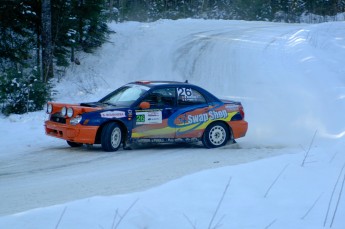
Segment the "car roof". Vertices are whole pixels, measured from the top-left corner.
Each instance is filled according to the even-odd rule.
[[[179,87],[183,86],[185,87],[186,86],[198,89],[200,90],[197,90],[201,92],[212,101],[220,101],[218,98],[211,93],[209,92],[205,89],[200,87],[193,84],[188,83],[188,80],[184,81],[186,82],[170,81],[157,81],[143,80],[139,80],[141,81],[136,81],[129,84],[141,85],[146,86],[152,89],[153,88],[158,88],[166,86]]]
[[[136,81],[129,84],[131,84],[144,85],[149,87],[153,87],[161,85],[165,85],[178,86],[185,85],[194,86],[196,85],[189,84],[188,81],[184,82],[172,81],[159,81],[153,80],[155,81],[145,80],[139,80],[141,81]]]

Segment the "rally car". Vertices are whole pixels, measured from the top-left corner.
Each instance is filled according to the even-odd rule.
[[[244,109],[240,102],[224,100],[219,99],[201,87],[185,82],[157,81],[136,81],[123,86],[96,102],[76,104],[69,104],[48,102],[47,107],[49,119],[45,121],[45,131],[48,136],[64,139],[72,147],[78,147],[84,145],[101,144],[103,151],[117,151],[120,147],[129,148],[131,143],[153,143],[190,142],[201,141],[206,148],[222,147],[229,142],[235,143],[235,139],[245,136],[249,124],[244,119]]]

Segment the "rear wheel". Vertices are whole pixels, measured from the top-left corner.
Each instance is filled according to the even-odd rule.
[[[206,129],[203,136],[202,141],[203,145],[207,148],[214,148],[224,146],[229,138],[229,132],[227,127],[226,124],[225,124],[221,122],[214,122],[216,123],[211,123]]]
[[[122,131],[120,127],[117,123],[113,122],[111,123],[106,124],[102,130],[101,137],[101,145],[103,150],[108,152],[117,151],[120,146],[122,142]]]
[[[84,145],[81,143],[74,142],[70,141],[66,141],[69,146],[74,147],[80,147]]]

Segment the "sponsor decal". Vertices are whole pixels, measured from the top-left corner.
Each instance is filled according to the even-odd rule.
[[[101,115],[102,118],[122,118],[126,116],[124,111],[105,111],[107,112],[102,112]]]
[[[213,110],[206,113],[194,115],[188,115],[187,118],[188,121],[187,122],[188,124],[201,123],[206,122],[210,119],[211,120],[219,119],[223,119],[228,117],[228,114],[226,110],[215,111]]]
[[[193,94],[193,90],[190,88],[184,88],[179,87],[178,89],[177,87],[177,92],[179,99],[181,99],[183,101],[197,101],[201,99],[200,95],[199,94],[195,95]]]
[[[197,138],[136,138],[131,140],[133,140],[133,142],[144,143],[171,143],[188,142],[196,142],[200,140]]]
[[[132,115],[132,110],[128,110],[128,117],[130,117],[131,119]]]
[[[162,123],[162,111],[149,111],[147,112],[136,112],[136,123],[139,124],[157,124]]]
[[[188,120],[188,124],[196,123],[200,122],[204,122],[208,121],[209,117],[207,113],[202,113],[204,114],[193,115],[189,115],[187,116]]]
[[[238,105],[226,105],[225,108],[230,111],[234,111],[238,110]]]

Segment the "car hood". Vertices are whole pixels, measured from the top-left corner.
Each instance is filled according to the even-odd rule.
[[[48,105],[52,105],[52,110],[51,114],[56,114],[61,113],[63,107],[70,108],[74,109],[73,110],[73,117],[74,117],[81,114],[86,112],[90,112],[100,110],[104,108],[100,107],[92,107],[82,106],[78,104],[59,103],[52,102],[48,102]]]

